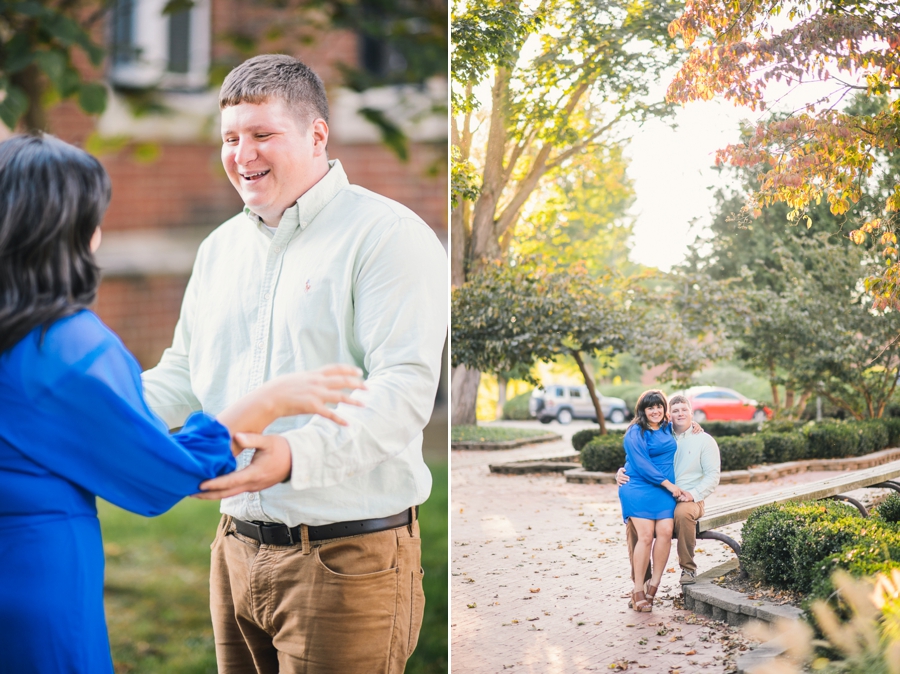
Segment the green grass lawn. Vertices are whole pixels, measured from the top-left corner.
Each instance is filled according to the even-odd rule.
[[[454,425],[451,430],[451,442],[496,442],[541,437],[554,434],[540,429],[525,429],[496,426]]]
[[[186,499],[165,515],[151,519],[139,517],[102,502],[98,503],[107,557],[105,599],[112,651],[116,674],[216,674],[213,637],[208,608],[209,549],[219,518],[218,503]],[[447,672],[448,570],[447,566],[448,524],[448,467],[444,461],[429,465],[435,480],[431,497],[420,509],[426,601],[424,623],[417,648],[405,670],[412,674],[435,674]]]

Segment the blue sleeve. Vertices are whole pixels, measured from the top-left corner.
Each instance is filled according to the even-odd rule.
[[[627,461],[637,474],[652,484],[660,484],[668,478],[660,471],[652,461],[649,455],[646,439],[639,426],[635,425],[628,429],[624,438],[624,447]]]
[[[74,362],[43,356],[34,357],[21,404],[14,405],[19,420],[8,428],[16,436],[12,444],[34,461],[50,471],[120,507],[147,516],[162,514],[184,497],[198,492],[200,482],[234,470],[236,464],[230,448],[229,431],[212,417],[202,413],[192,414],[179,434],[170,436],[164,423],[149,410],[141,394],[139,365],[112,332]]]

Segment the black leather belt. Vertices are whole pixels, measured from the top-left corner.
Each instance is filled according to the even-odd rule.
[[[410,525],[413,520],[413,509],[411,508],[393,516],[356,521],[352,521],[308,527],[309,541],[316,541],[369,533],[373,533]],[[260,522],[248,522],[232,518],[237,532],[263,544],[286,546],[301,543],[301,525],[290,528],[285,524]],[[418,505],[415,509],[417,515]]]

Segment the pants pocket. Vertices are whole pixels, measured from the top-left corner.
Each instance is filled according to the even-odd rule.
[[[416,647],[422,624],[424,613],[425,599],[423,587],[424,570],[420,566],[418,571],[414,571],[410,574],[411,578],[411,595],[410,622],[407,658],[411,656]]]

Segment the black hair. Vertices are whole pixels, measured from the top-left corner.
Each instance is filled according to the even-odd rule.
[[[111,198],[111,185],[108,175],[97,159],[77,148],[51,136],[29,136],[19,135],[0,142],[0,354],[14,346],[38,325],[47,328],[55,321],[85,308],[94,301],[101,274],[90,249],[90,241],[105,212]]]
[[[628,427],[637,425],[641,428],[641,432],[652,430],[646,415],[646,409],[654,406],[661,405],[664,411],[663,417],[659,425],[661,429],[669,421],[668,412],[668,405],[665,393],[657,389],[650,389],[641,394],[636,404],[634,417]]]

